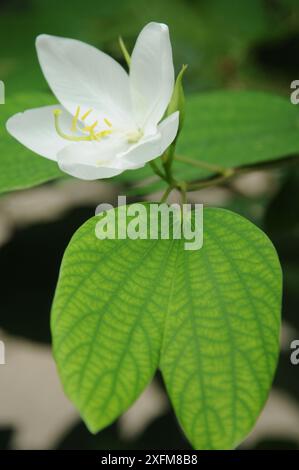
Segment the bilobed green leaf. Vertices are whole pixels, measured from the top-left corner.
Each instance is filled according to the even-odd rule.
[[[27,109],[46,105],[53,104],[53,97],[45,93],[34,93],[30,95],[7,96],[5,105],[0,105],[0,193],[6,192],[18,189],[23,189],[31,187],[53,179],[60,178],[64,175],[60,170],[56,163],[40,156],[34,153],[15,140],[7,131],[5,125],[7,119],[16,113],[25,111]]]
[[[202,449],[227,448],[234,447],[251,429],[264,403],[271,385],[277,359],[280,321],[281,273],[276,252],[267,237],[250,222],[238,215],[221,209],[206,209],[204,213],[204,245],[200,251],[184,251],[184,240],[100,240],[94,235],[98,217],[91,219],[77,231],[65,252],[52,311],[52,329],[55,358],[66,393],[77,407],[90,430],[96,432],[109,424],[130,406],[153,376],[157,367],[161,368],[168,392],[178,418],[188,438],[195,448]]]

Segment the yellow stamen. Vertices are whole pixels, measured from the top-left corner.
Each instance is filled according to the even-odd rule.
[[[66,134],[60,129],[58,121],[60,116],[62,112],[60,109],[56,109],[53,111],[54,117],[55,128],[59,136],[67,140],[72,141],[87,141],[92,140],[92,138],[89,134],[89,136],[70,136]]]
[[[83,131],[87,131],[92,132],[97,125],[98,125],[98,121],[95,121],[92,126],[85,126],[83,130]]]
[[[95,134],[94,133],[94,138],[95,136],[96,140],[101,140],[99,139],[105,136],[110,135],[112,132],[112,130],[104,130],[99,132]]]
[[[94,124],[92,124],[89,128],[90,132],[91,131],[97,126],[98,122],[99,121],[95,121]]]
[[[82,114],[81,120],[83,120],[83,122],[92,111],[92,109],[89,109],[83,116]]]
[[[104,122],[111,128],[112,127],[112,123],[106,118],[104,118]]]
[[[77,124],[79,117],[80,107],[78,107],[72,121],[71,131],[75,132],[78,130],[82,132],[89,132],[89,135],[68,135],[62,131],[59,125],[59,117],[62,113],[62,109],[57,109],[53,110],[54,118],[55,129],[59,136],[67,140],[76,142],[83,141],[90,141],[94,140],[98,141],[102,138],[112,133],[112,130],[103,130],[95,133],[95,129],[98,124],[98,121],[95,121],[91,126],[86,126],[82,129],[77,129]],[[84,120],[86,117],[92,110],[90,110],[80,119]]]
[[[72,121],[71,130],[72,132],[76,132],[77,128],[77,124],[79,116],[80,110],[80,106],[78,106],[76,112],[76,113],[73,118]]]
[[[91,126],[86,126],[81,130],[84,131],[90,131],[88,132],[93,133],[94,128],[97,126],[98,122],[99,121],[95,121]]]

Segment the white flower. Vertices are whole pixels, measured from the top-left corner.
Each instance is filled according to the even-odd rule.
[[[149,23],[140,33],[132,54],[129,74],[111,57],[91,46],[76,40],[45,35],[38,36],[36,44],[39,61],[45,77],[54,94],[61,104],[28,110],[13,116],[7,121],[7,130],[26,147],[48,159],[55,160],[63,171],[78,178],[90,180],[112,177],[126,170],[142,167],[147,162],[163,154],[177,134],[179,120],[178,111],[160,122],[170,101],[174,85],[174,72],[171,47],[167,25],[156,23]]]

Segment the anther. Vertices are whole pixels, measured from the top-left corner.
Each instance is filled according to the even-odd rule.
[[[112,130],[104,130],[99,132],[95,134],[94,133],[94,138],[95,136],[96,140],[100,140],[100,138],[104,137],[111,134],[112,132]]]
[[[106,118],[104,118],[104,122],[105,122],[107,126],[111,128],[112,127],[112,123]]]
[[[80,106],[78,106],[75,114],[72,120],[72,124],[71,129],[72,132],[76,132],[77,128],[77,124],[79,116],[80,110]]]
[[[84,121],[87,117],[92,111],[92,109],[90,109],[83,115],[82,115],[81,119]]]

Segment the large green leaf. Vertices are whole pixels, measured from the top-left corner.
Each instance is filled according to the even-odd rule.
[[[74,236],[65,254],[62,266],[53,308],[52,325],[54,352],[66,392],[78,408],[91,431],[97,431],[111,422],[132,404],[153,376],[158,365],[160,348],[162,340],[164,311],[167,307],[167,298],[174,261],[170,255],[172,251],[172,244],[155,240],[97,240],[94,231],[98,218],[93,218],[81,227]]]
[[[185,154],[189,157],[213,164],[217,164],[225,168],[246,166],[270,161],[289,156],[299,154],[299,109],[288,100],[279,96],[260,92],[238,91],[220,91],[199,95],[191,96],[188,101],[186,113],[186,123],[178,147],[178,153]],[[193,167],[190,176],[194,178],[195,171]]]
[[[274,160],[299,154],[299,113],[297,107],[291,104],[289,100],[276,95],[260,92],[238,91],[220,91],[191,95],[187,97],[185,125],[178,140],[177,154],[210,164],[218,165],[224,168],[234,168],[269,162]],[[177,179],[193,180],[214,175],[214,171],[175,161],[174,166],[174,173]],[[147,167],[140,170],[124,173],[118,178],[124,181],[138,181],[150,176],[151,170]],[[142,187],[139,193],[149,192],[157,189],[157,184],[150,183],[146,188]]]
[[[14,114],[25,110],[29,108],[39,107],[44,105],[53,104],[53,99],[50,94],[36,93],[29,95],[18,95],[12,97],[8,96],[5,104],[0,106],[0,193],[11,191],[17,189],[22,189],[37,185],[50,180],[62,177],[63,173],[59,169],[58,165],[54,162],[33,153],[10,136],[6,129],[5,124],[8,118]]]
[[[52,329],[55,358],[66,393],[78,408],[90,430],[96,432],[110,423],[131,405],[152,377],[157,367],[161,368],[169,394],[180,422],[187,436],[195,448],[227,448],[235,446],[251,429],[264,403],[271,384],[277,359],[280,319],[281,273],[276,253],[271,243],[261,231],[241,216],[221,209],[206,209],[204,215],[204,247],[198,251],[184,251],[183,240],[98,240],[94,234],[98,217],[91,219],[76,232],[65,252],[52,311]]]
[[[218,209],[210,209],[205,211],[204,226],[204,247],[198,252],[182,252],[177,261],[175,280],[165,324],[160,366],[178,418],[186,434],[197,449],[214,449],[235,447],[251,429],[265,401],[273,376],[278,355],[280,320],[281,290],[281,270],[275,250],[266,235],[245,219],[229,211]]]

